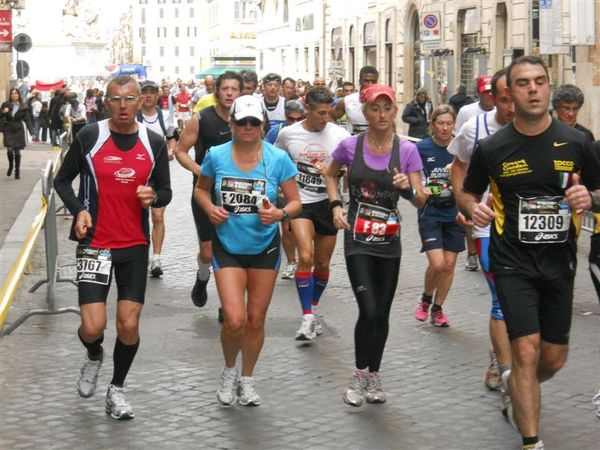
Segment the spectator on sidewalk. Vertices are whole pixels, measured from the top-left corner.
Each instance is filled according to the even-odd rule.
[[[409,125],[408,135],[415,138],[422,139],[427,137],[427,133],[429,121],[433,107],[431,102],[428,97],[427,92],[424,88],[420,88],[416,91],[414,100],[407,104],[402,115],[402,120]]]
[[[15,179],[20,179],[21,150],[25,148],[27,143],[27,138],[25,128],[26,127],[30,134],[34,135],[33,127],[30,119],[28,105],[22,102],[20,91],[14,87],[9,93],[9,100],[4,102],[0,107],[0,129],[2,130],[4,138],[4,145],[7,150],[7,154],[9,165],[7,176],[10,177],[14,170]]]

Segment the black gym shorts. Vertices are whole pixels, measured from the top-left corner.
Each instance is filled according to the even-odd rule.
[[[147,277],[148,263],[148,245],[138,245],[138,246],[116,249],[111,249],[111,273],[107,284],[101,284],[79,280],[78,287],[79,305],[102,302],[106,302],[112,281],[113,272],[116,280],[117,290],[117,300],[129,300],[144,304]]]
[[[572,316],[574,277],[566,276],[554,279],[534,279],[522,274],[494,274],[497,291],[501,307],[504,315],[508,333],[511,341],[517,338],[539,333],[542,340],[552,344],[568,345]]]
[[[323,236],[336,236],[338,232],[333,223],[333,217],[332,212],[330,209],[330,203],[328,199],[313,203],[302,204],[302,211],[291,221],[298,219],[307,219],[313,222],[316,233]]]

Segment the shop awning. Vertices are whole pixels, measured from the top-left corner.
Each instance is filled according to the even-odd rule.
[[[195,75],[195,78],[198,79],[204,78],[205,76],[210,75],[216,77],[220,75],[226,71],[230,71],[239,72],[243,70],[250,70],[255,71],[255,65],[232,65],[230,66],[214,66],[210,67]]]

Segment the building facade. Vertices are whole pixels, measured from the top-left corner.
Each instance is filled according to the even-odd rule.
[[[312,82],[316,76],[326,76],[325,69],[325,20],[327,16],[325,8],[327,2],[320,0],[268,0],[261,3],[262,17],[257,36],[257,72],[261,75],[271,72],[275,72],[285,76]]]
[[[232,66],[241,66],[248,65],[252,70],[254,66],[247,56],[256,54],[256,36],[258,23],[261,19],[260,0],[207,0],[207,27],[208,33],[205,45],[208,51],[210,59],[210,66],[219,65],[227,61]]]
[[[146,68],[150,79],[158,80],[165,79],[175,80],[179,78],[186,81],[193,79],[195,75],[208,61],[208,50],[206,46],[207,36],[207,5],[205,0],[133,0],[133,59],[130,63],[143,64]]]
[[[410,101],[417,87],[425,87],[435,104],[443,103],[452,95],[459,84],[465,84],[468,92],[473,94],[476,77],[482,74],[491,74],[521,54],[538,54],[549,64],[553,86],[574,82],[585,92],[586,101],[580,113],[580,121],[600,136],[600,49],[597,36],[600,32],[600,0],[566,0],[560,1],[526,0],[354,0],[266,0],[261,3],[264,16],[257,39],[259,71],[274,71],[291,76],[310,78],[322,73],[330,80],[338,78],[357,82],[359,69],[365,65],[373,65],[380,71],[380,81],[389,84],[397,91],[400,106]],[[314,28],[304,31],[305,15],[314,13]]]

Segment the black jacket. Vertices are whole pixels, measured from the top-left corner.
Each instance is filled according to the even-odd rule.
[[[409,128],[408,135],[412,137],[421,138],[421,139],[427,137],[428,124],[428,120],[431,114],[433,108],[430,101],[426,101],[425,106],[425,111],[420,107],[416,101],[413,101],[407,104],[402,115],[402,119],[404,122],[409,124]]]
[[[458,116],[458,114],[459,110],[464,106],[470,104],[474,102],[472,98],[471,98],[465,94],[458,93],[452,96],[451,96],[449,100],[448,99],[448,104],[452,106]]]
[[[13,116],[13,106],[11,102],[7,101],[0,106],[0,126],[3,130],[4,136],[4,146],[16,149],[24,149],[27,143],[24,125],[25,125],[30,134],[33,135],[33,128],[29,113],[29,109],[27,104],[20,104],[19,108]]]

